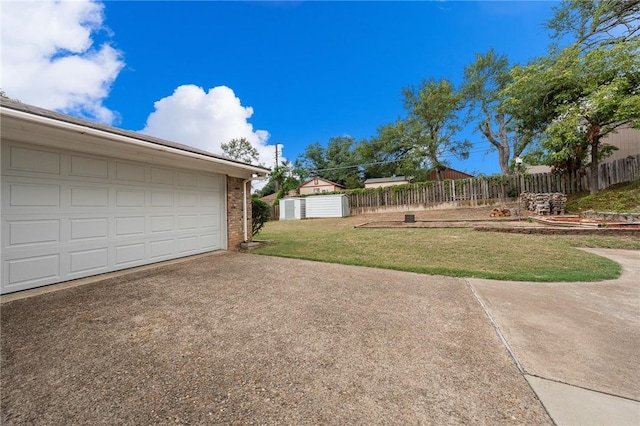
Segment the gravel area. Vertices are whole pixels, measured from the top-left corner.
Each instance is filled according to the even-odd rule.
[[[110,424],[552,424],[550,418],[506,351],[465,282],[460,279],[234,253],[221,253],[59,291],[1,304],[1,354],[2,424]]]

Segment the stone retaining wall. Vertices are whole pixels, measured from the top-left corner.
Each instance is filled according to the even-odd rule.
[[[585,211],[587,212],[582,212],[581,216],[586,218],[593,219],[600,219],[618,221],[630,223],[640,223],[640,213],[623,213],[609,212],[605,212]]]

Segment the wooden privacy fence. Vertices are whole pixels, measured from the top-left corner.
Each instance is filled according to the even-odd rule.
[[[479,205],[517,197],[523,192],[545,193],[550,192],[559,192],[567,194],[589,190],[589,173],[555,175],[551,173],[531,174],[518,174],[507,176],[424,182],[414,184],[372,189],[362,189],[347,191],[352,215],[375,211],[411,206],[447,204]],[[640,154],[611,162],[604,163],[599,166],[599,189],[604,189],[614,184],[632,181],[640,178]]]
[[[278,202],[276,202],[276,203],[270,206],[270,220],[279,220],[279,211],[280,211]]]

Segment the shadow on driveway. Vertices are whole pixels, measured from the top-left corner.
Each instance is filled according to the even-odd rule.
[[[222,253],[116,277],[91,284],[4,303],[1,310],[2,366],[2,424],[146,424],[150,423],[299,424],[441,424],[445,423],[528,424],[551,424],[550,418],[508,354],[464,280],[459,279],[235,253]]]

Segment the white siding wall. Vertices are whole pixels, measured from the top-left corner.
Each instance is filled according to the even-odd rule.
[[[616,133],[612,133],[603,138],[602,142],[618,147],[620,149],[616,151],[610,156],[603,161],[608,162],[640,154],[640,130],[628,127],[624,127],[619,129]]]
[[[326,195],[324,196],[314,196],[306,198],[306,217],[309,218],[344,217],[349,216],[348,198],[344,195]]]

